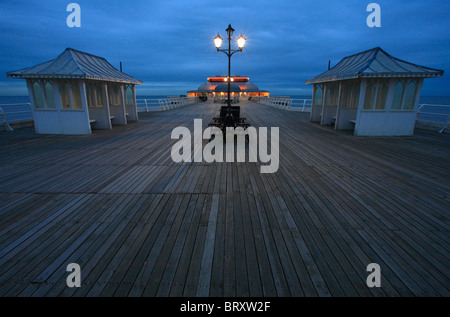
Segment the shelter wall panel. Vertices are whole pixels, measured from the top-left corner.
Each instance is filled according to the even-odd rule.
[[[47,110],[43,111],[38,111],[34,110],[33,113],[35,129],[36,133],[41,134],[61,134],[63,130],[61,124],[58,111],[51,111]]]
[[[112,125],[113,124],[119,124],[123,125],[127,124],[126,116],[124,107],[123,107],[120,105],[116,106],[110,106],[110,116],[112,116],[115,118],[111,120]]]
[[[85,111],[60,111],[60,119],[62,130],[64,134],[90,134],[91,132],[88,115]]]
[[[311,111],[311,115],[310,120],[313,122],[319,122],[321,121],[322,105],[313,105]]]
[[[415,111],[408,112],[402,111],[392,111],[388,112],[384,111],[377,112],[373,111],[362,111],[355,127],[355,135],[362,136],[413,136],[415,119]]]
[[[339,113],[339,117],[337,120],[336,127],[341,130],[354,130],[355,126],[351,121],[352,120],[356,120],[356,116],[357,110],[356,108],[342,108]]]
[[[402,112],[392,111],[388,113],[386,124],[386,129],[389,133],[389,135],[396,136],[408,136],[413,135],[416,115],[416,112],[410,111],[412,112]]]
[[[361,111],[358,119],[356,123],[355,131],[355,135],[362,136],[381,136],[386,135],[385,124],[387,113],[386,111],[382,111],[378,112],[374,111]]]
[[[137,109],[135,105],[126,105],[125,108],[127,116],[127,119],[133,121],[137,121],[138,119]]]
[[[112,129],[111,122],[109,113],[109,109],[106,107],[101,107],[99,108],[89,108],[89,117],[91,120],[95,120],[95,124],[94,122],[92,126],[94,129]]]

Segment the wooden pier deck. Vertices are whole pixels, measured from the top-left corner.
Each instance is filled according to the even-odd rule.
[[[280,168],[275,174],[260,174],[259,163],[174,163],[169,153],[175,141],[169,138],[173,128],[182,125],[192,128],[194,118],[202,118],[205,126],[218,114],[219,105],[202,103],[171,111],[142,114],[139,122],[84,136],[38,136],[29,128],[0,134],[0,296],[282,296],[449,296],[450,136],[418,130],[414,137],[361,138],[308,122],[308,114],[283,111],[255,103],[241,103],[243,115],[253,126],[280,127]],[[81,265],[81,288],[68,288],[66,267],[70,262]],[[381,288],[369,288],[366,284],[368,263],[378,263],[381,268]]]

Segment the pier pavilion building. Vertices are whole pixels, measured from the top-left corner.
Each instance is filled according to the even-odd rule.
[[[215,76],[213,77],[208,77],[207,82],[199,86],[197,90],[188,91],[187,93],[188,97],[206,97],[208,100],[223,99],[227,98],[228,90],[228,76]],[[232,99],[238,98],[241,100],[248,100],[255,97],[269,97],[269,91],[261,90],[254,84],[249,81],[249,77],[235,76],[230,77],[230,91]]]

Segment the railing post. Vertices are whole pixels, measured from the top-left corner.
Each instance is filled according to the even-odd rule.
[[[14,130],[9,124],[7,120],[4,112],[2,108],[0,106],[0,113],[2,117],[5,129],[5,130],[8,129],[10,131],[14,131]]]

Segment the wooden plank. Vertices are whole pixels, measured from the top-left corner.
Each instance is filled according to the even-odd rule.
[[[199,200],[201,200],[201,206],[202,210],[200,216],[198,224],[197,233],[195,237],[195,240],[190,259],[189,266],[186,277],[185,286],[183,290],[183,297],[191,297],[195,296],[197,291],[199,287],[198,284],[202,261],[202,256],[204,252],[204,246],[206,245],[206,241],[208,222],[209,217],[211,208],[211,195],[199,194]]]
[[[157,290],[155,296],[169,296],[171,290],[174,284],[174,280],[184,246],[186,242],[189,229],[198,199],[198,195],[188,195],[189,199],[189,203],[185,209],[185,215],[181,224],[180,228],[169,257],[163,269],[164,272],[161,278],[161,281]]]
[[[186,286],[186,281],[191,261],[191,257],[195,246],[196,237],[200,218],[203,210],[204,198],[204,194],[193,194],[192,197],[195,198],[196,202],[194,213],[191,220],[182,252],[179,256],[179,262],[175,274],[173,278],[173,282],[172,286],[170,290],[169,296],[182,296]]]
[[[197,290],[195,296],[200,297],[205,297],[209,296],[210,290],[211,279],[215,240],[216,235],[217,219],[218,212],[219,206],[219,195],[215,193],[212,197],[211,208],[209,216],[205,241],[201,263],[200,268],[199,278]]]

